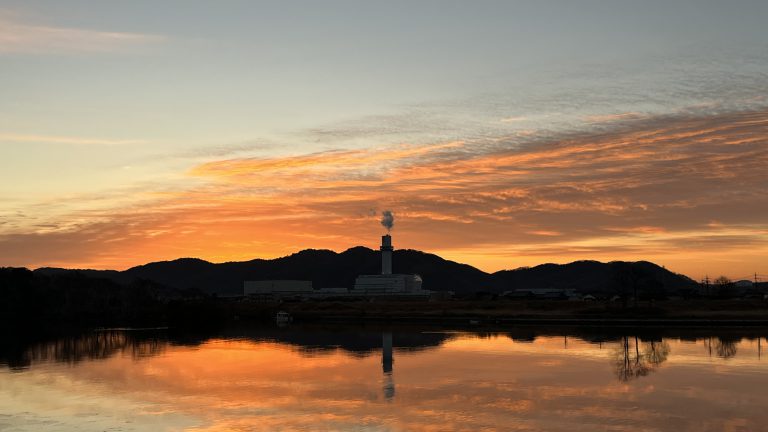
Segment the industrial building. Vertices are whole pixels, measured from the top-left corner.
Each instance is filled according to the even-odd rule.
[[[258,300],[266,301],[290,299],[298,300],[313,299],[338,298],[400,297],[409,298],[429,298],[433,291],[422,290],[422,278],[418,275],[392,273],[392,261],[393,249],[391,235],[382,235],[381,254],[382,269],[381,274],[357,276],[353,289],[343,288],[329,288],[313,289],[312,281],[292,280],[274,280],[248,281],[244,282],[244,296]]]
[[[422,280],[419,275],[403,274],[392,274],[392,262],[393,248],[391,235],[387,234],[382,237],[382,243],[380,248],[382,264],[382,270],[381,274],[375,275],[361,275],[357,277],[354,288],[349,292],[353,295],[369,297],[376,296],[421,297],[429,297],[432,291],[422,290]]]
[[[374,295],[402,293],[418,293],[422,291],[421,286],[422,281],[419,275],[393,274],[383,274],[379,275],[362,275],[356,278],[354,290],[352,291],[367,295]]]

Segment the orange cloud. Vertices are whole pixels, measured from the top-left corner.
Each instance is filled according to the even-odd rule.
[[[644,118],[597,133],[566,134],[557,139],[502,137],[480,140],[335,151],[285,157],[214,160],[188,170],[189,188],[153,194],[153,199],[130,208],[84,212],[71,215],[80,225],[53,232],[7,232],[0,240],[8,252],[0,256],[3,262],[25,265],[76,264],[99,267],[123,267],[151,260],[195,256],[217,261],[279,256],[309,247],[342,250],[358,244],[375,245],[379,227],[370,210],[390,208],[397,214],[396,246],[427,250],[489,270],[579,259],[648,259],[696,277],[707,273],[746,274],[761,270],[768,247],[768,186],[763,169],[768,161],[768,110],[711,115]]]

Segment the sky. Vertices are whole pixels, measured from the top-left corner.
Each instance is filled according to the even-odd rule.
[[[376,248],[383,230],[378,221],[384,209],[394,212],[393,246],[426,251],[488,271],[579,260],[649,260],[696,279],[725,275],[734,279],[768,277],[768,14],[765,1],[473,1],[303,1],[0,1],[0,266],[122,269],[152,261],[194,256],[215,262],[279,257],[307,248],[342,250],[359,245]]]

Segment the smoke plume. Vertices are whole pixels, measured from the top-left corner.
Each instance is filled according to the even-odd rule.
[[[394,216],[391,210],[384,210],[382,213],[381,223],[386,229],[387,227],[388,233],[393,228],[394,222]]]

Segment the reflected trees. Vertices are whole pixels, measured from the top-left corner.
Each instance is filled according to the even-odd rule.
[[[715,351],[718,356],[724,359],[727,359],[735,356],[737,352],[737,344],[740,340],[737,338],[724,338],[722,337],[717,339],[715,346]]]
[[[134,360],[160,355],[165,352],[168,342],[164,335],[151,331],[101,330],[47,341],[33,342],[26,344],[21,344],[9,352],[0,351],[0,364],[5,363],[13,370],[19,370],[28,368],[34,363],[50,361],[73,364],[88,360],[101,360],[120,354],[130,354]]]
[[[646,376],[660,366],[668,357],[670,350],[669,344],[664,341],[659,341],[641,342],[637,336],[632,337],[624,336],[620,340],[614,356],[614,371],[616,376],[620,381],[625,382],[641,377]]]
[[[740,340],[740,338],[726,337],[720,337],[714,338],[710,337],[704,340],[704,345],[711,357],[714,352],[715,355],[724,359],[728,359],[734,357],[737,353],[737,344]]]

